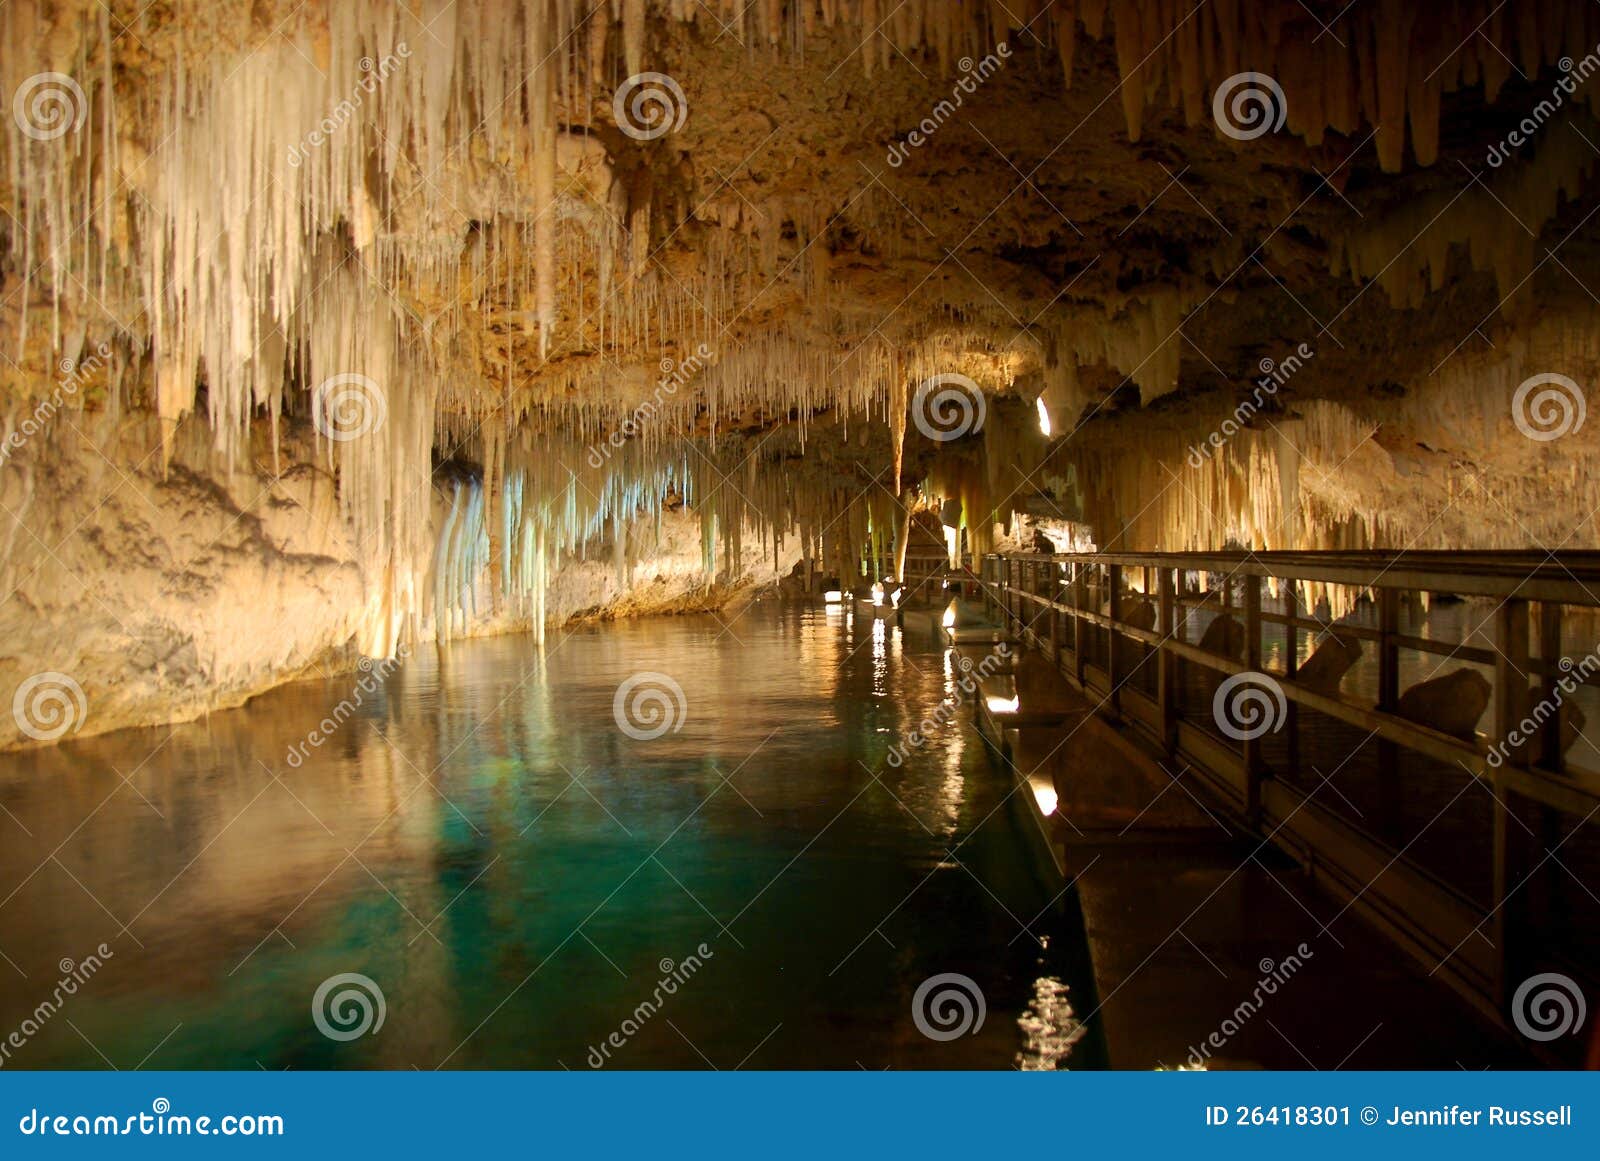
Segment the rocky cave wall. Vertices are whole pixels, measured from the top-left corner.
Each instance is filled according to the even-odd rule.
[[[137,469],[160,453],[156,417],[139,414],[68,417],[16,448],[0,478],[0,503],[15,519],[3,548],[0,582],[9,595],[6,638],[0,645],[0,687],[24,693],[29,712],[0,716],[0,749],[48,741],[58,724],[77,734],[191,719],[301,676],[325,675],[357,664],[361,626],[386,595],[341,510],[335,481],[308,438],[287,440],[275,470],[261,447],[262,462],[227,462],[212,449],[205,425],[190,419],[170,433],[170,462],[163,479]],[[419,563],[427,612],[402,650],[488,633],[531,631],[536,612],[558,627],[578,619],[722,609],[792,568],[797,554],[765,555],[754,536],[739,560],[720,559],[706,572],[699,517],[681,507],[633,533],[641,542],[620,557],[604,538],[552,561],[542,604],[493,599],[482,568],[441,607],[437,579],[456,487],[482,487],[477,481],[442,479],[431,484],[430,558]]]
[[[0,517],[0,687],[68,671],[114,724],[196,714],[301,673],[456,635],[718,601],[806,556],[851,581],[914,511],[957,509],[976,552],[1030,517],[1104,548],[1577,547],[1595,543],[1600,444],[1583,393],[1600,369],[1594,183],[1600,176],[1600,7],[1546,0],[1436,5],[1388,0],[1019,0],[1009,3],[764,0],[758,4],[465,0],[416,8],[379,1],[18,0],[0,12],[0,87],[12,102],[0,136]]]

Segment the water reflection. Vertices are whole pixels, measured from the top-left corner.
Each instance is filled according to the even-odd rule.
[[[1010,777],[990,765],[964,714],[939,727],[895,769],[883,762],[890,745],[945,696],[940,655],[883,622],[757,607],[728,630],[713,618],[683,618],[554,635],[544,653],[515,637],[422,651],[359,702],[297,768],[284,757],[350,695],[351,677],[301,683],[177,729],[129,731],[9,757],[0,781],[0,1036],[34,1012],[66,958],[80,960],[103,942],[115,954],[6,1064],[10,1067],[575,1067],[636,1008],[671,960],[706,945],[705,967],[607,1059],[607,1067],[1011,1067],[1039,1033],[1019,1022],[1071,1017],[1070,1006],[1041,1007],[1036,981],[1050,977],[1079,997],[1091,990],[1076,917],[1048,906],[1057,889],[1027,856]],[[978,1037],[936,1044],[915,1032],[909,999],[924,978],[958,970],[980,982],[996,1020]],[[340,1043],[317,1031],[310,1004],[320,984],[341,972],[366,975],[383,989],[387,1018],[376,1033]],[[640,742],[616,728],[612,700],[619,683],[642,670],[670,675],[682,687],[686,712],[678,731]],[[1075,1066],[1102,1059],[1092,1035],[1075,1050]],[[1024,935],[1013,917],[1043,914]]]

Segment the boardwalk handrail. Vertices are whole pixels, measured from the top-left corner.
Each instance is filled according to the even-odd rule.
[[[1079,562],[1126,567],[1165,567],[1242,576],[1271,577],[1419,591],[1437,591],[1476,596],[1501,596],[1600,607],[1600,551],[1525,552],[1332,550],[1315,552],[1266,551],[1244,552],[1050,554],[1010,554],[1004,557],[1065,563]]]
[[[1515,895],[1534,870],[1513,812],[1518,801],[1534,803],[1584,827],[1600,810],[1600,774],[1568,768],[1562,753],[1574,740],[1557,686],[1578,676],[1561,654],[1563,610],[1570,605],[1600,610],[1600,552],[1275,552],[990,554],[982,560],[983,597],[1026,642],[1041,649],[1106,715],[1145,740],[1173,769],[1192,768],[1228,800],[1247,823],[1302,848],[1337,887],[1420,958],[1432,961],[1470,998],[1503,1016],[1509,993],[1530,964],[1548,961],[1528,940]],[[1375,740],[1377,782],[1405,790],[1404,753],[1462,770],[1494,797],[1487,842],[1493,865],[1486,899],[1426,867],[1313,797],[1273,775],[1258,738],[1232,742],[1183,718],[1181,671],[1213,683],[1244,673],[1265,674],[1284,695],[1289,774],[1317,762],[1318,754],[1302,752],[1305,712],[1367,733],[1350,757]],[[1431,728],[1398,713],[1402,651],[1492,668],[1490,746]],[[1301,631],[1328,632],[1376,645],[1377,697],[1363,699],[1296,681]],[[1402,633],[1401,605],[1419,592],[1488,598],[1494,630],[1489,648]],[[1302,615],[1299,581],[1348,586],[1371,595],[1373,624],[1333,623]],[[1182,639],[1194,610],[1226,614],[1242,624],[1242,645],[1230,656]],[[1282,665],[1272,670],[1263,663],[1263,633],[1283,633]],[[1280,588],[1280,610],[1261,607],[1268,582]],[[1139,625],[1128,622],[1128,598],[1156,606],[1143,608]],[[1332,753],[1320,769],[1345,759]]]

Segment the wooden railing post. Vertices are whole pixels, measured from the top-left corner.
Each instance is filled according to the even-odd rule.
[[[1559,603],[1546,601],[1540,603],[1540,641],[1539,654],[1542,664],[1542,675],[1539,685],[1541,701],[1569,712],[1558,685],[1562,671],[1561,619],[1562,607]],[[1561,772],[1564,767],[1562,748],[1562,711],[1550,715],[1542,727],[1539,743],[1535,752],[1538,764],[1549,770]]]
[[[1395,712],[1400,692],[1398,635],[1399,627],[1399,593],[1397,589],[1380,587],[1376,591],[1379,638],[1378,645],[1378,694],[1376,708],[1385,713]],[[1392,741],[1381,737],[1377,742],[1379,775],[1377,828],[1381,837],[1388,842],[1398,841],[1400,820],[1402,816],[1399,747]]]
[[[1244,665],[1247,670],[1261,672],[1261,577],[1254,575],[1243,576]],[[1262,774],[1261,747],[1260,738],[1248,737],[1242,743],[1245,786],[1245,807],[1247,818],[1253,823],[1259,820],[1261,805],[1260,785]]]
[[[1286,627],[1285,671],[1288,678],[1293,681],[1298,671],[1298,653],[1299,627],[1295,622],[1299,619],[1298,586],[1294,580],[1290,579],[1284,582],[1284,604],[1286,617],[1289,623]],[[1300,769],[1300,736],[1299,705],[1291,700],[1287,708],[1286,735],[1288,771],[1294,772]]]
[[[1080,690],[1084,687],[1086,678],[1084,652],[1085,636],[1085,622],[1079,614],[1083,610],[1085,602],[1085,589],[1084,574],[1089,565],[1079,560],[1073,564],[1073,605],[1075,610],[1073,622],[1074,675]]]
[[[1525,877],[1517,848],[1522,846],[1511,832],[1508,767],[1527,765],[1532,748],[1527,737],[1514,746],[1510,739],[1528,713],[1530,654],[1528,601],[1514,597],[1503,601],[1496,613],[1498,645],[1495,663],[1494,744],[1502,747],[1504,761],[1494,768],[1491,781],[1494,800],[1492,815],[1493,872],[1490,905],[1489,937],[1496,951],[1494,959],[1494,995],[1502,1008],[1508,1003],[1510,984],[1520,977],[1523,932],[1520,902],[1511,896],[1512,884],[1522,885]]]
[[[1048,607],[1050,652],[1052,663],[1059,668],[1061,662],[1060,649],[1060,614],[1057,608],[1059,565],[1052,558],[1047,566],[1046,598],[1050,603]]]
[[[1177,656],[1165,646],[1165,641],[1181,641],[1181,627],[1177,619],[1178,609],[1175,592],[1175,569],[1163,567],[1159,571],[1160,631],[1164,640],[1157,657],[1158,671],[1157,677],[1161,740],[1164,752],[1169,755],[1175,753],[1177,742]]]
[[[1122,678],[1118,655],[1121,637],[1117,627],[1121,620],[1122,590],[1123,577],[1121,565],[1113,564],[1107,568],[1109,590],[1108,601],[1108,615],[1112,624],[1106,629],[1107,651],[1106,666],[1108,690],[1108,707],[1113,713],[1120,714],[1121,699],[1119,686]]]

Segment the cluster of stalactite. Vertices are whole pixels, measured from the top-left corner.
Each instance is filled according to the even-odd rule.
[[[253,425],[313,421],[372,578],[362,649],[385,655],[426,615],[454,624],[478,599],[536,617],[550,563],[605,538],[626,557],[642,541],[617,531],[689,502],[704,521],[707,571],[735,559],[749,529],[775,549],[787,535],[849,577],[916,504],[958,499],[972,547],[982,552],[1021,499],[1066,480],[1103,539],[1186,548],[1227,538],[1265,547],[1367,544],[1402,533],[1356,495],[1302,487],[1304,446],[1333,463],[1370,436],[1371,421],[1335,408],[1312,408],[1276,433],[1244,432],[1181,489],[1119,466],[1114,443],[1075,448],[1053,469],[1027,426],[991,417],[978,454],[942,453],[906,478],[907,405],[918,381],[958,371],[992,394],[1012,391],[1022,370],[1038,371],[1045,411],[1072,421],[1095,402],[1079,371],[1105,365],[1137,384],[1145,403],[1178,388],[1181,321],[1209,292],[1205,285],[1149,287],[1122,300],[1059,305],[1021,333],[1007,309],[946,299],[913,343],[830,311],[830,212],[808,203],[751,208],[732,195],[700,206],[692,258],[670,270],[655,258],[672,234],[649,167],[624,179],[591,129],[621,80],[654,64],[652,32],[673,21],[797,54],[823,29],[853,30],[855,66],[870,72],[922,51],[948,71],[1006,39],[1054,46],[1069,87],[1078,35],[1114,37],[1121,107],[1134,140],[1163,101],[1197,125],[1211,118],[1210,94],[1239,71],[1268,73],[1284,89],[1288,129],[1311,142],[1372,127],[1384,169],[1436,159],[1441,94],[1476,84],[1492,102],[1515,66],[1531,76],[1567,57],[1578,72],[1600,41],[1600,7],[1539,0],[1433,5],[1364,0],[1321,18],[1303,5],[1211,0],[1013,0],[968,4],[880,0],[613,0],[462,0],[420,13],[385,0],[137,6],[17,0],[0,13],[0,87],[33,116],[34,79],[54,73],[68,132],[17,115],[4,121],[8,264],[18,285],[0,312],[13,336],[12,394],[47,394],[57,366],[108,348],[101,398],[154,410],[169,434],[200,409],[226,458],[248,455]],[[1534,155],[1458,199],[1420,200],[1330,247],[1333,272],[1378,281],[1398,307],[1442,286],[1453,246],[1496,276],[1507,300],[1534,268],[1536,234],[1592,173],[1593,151],[1558,147],[1557,135],[1595,132],[1579,118],[1546,126]],[[844,443],[889,434],[881,482],[840,461],[793,470],[743,437],[792,422],[801,448],[815,422]],[[804,297],[809,325],[748,336],[740,321]],[[436,535],[434,462],[460,455],[475,469],[446,484],[444,532]]]
[[[1071,463],[1086,519],[1103,549],[1205,550],[1228,545],[1255,550],[1410,548],[1551,549],[1591,543],[1600,532],[1600,435],[1587,419],[1582,385],[1600,378],[1600,339],[1585,311],[1551,314],[1502,337],[1498,347],[1462,350],[1397,398],[1347,403],[1313,399],[1213,413],[1210,426],[1194,412],[1130,426],[1104,426],[1091,437],[1057,449],[1040,471],[1063,474],[1057,460]],[[1540,387],[1551,366],[1569,373]]]

